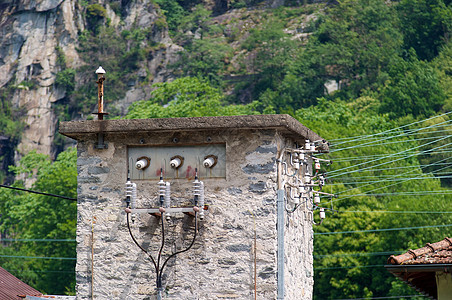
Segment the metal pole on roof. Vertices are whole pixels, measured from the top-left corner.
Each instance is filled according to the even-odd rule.
[[[277,194],[277,300],[283,300],[285,292],[284,289],[284,189],[278,189]]]

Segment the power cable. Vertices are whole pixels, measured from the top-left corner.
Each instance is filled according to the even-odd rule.
[[[359,268],[371,268],[380,267],[384,267],[384,265],[365,265],[363,266],[351,266],[333,267],[318,267],[313,269],[316,270],[329,270],[342,269]]]
[[[337,299],[333,299],[336,300],[369,300],[386,299],[394,299],[407,298],[420,297],[425,298],[429,298],[429,297],[422,295],[405,295],[401,296],[387,296],[379,297],[355,298]]]
[[[30,190],[21,188],[14,187],[3,185],[0,184],[0,188],[4,188],[21,191],[37,194],[42,195],[48,196],[55,197],[59,198],[74,201],[78,201],[76,200],[78,199],[69,197],[53,194],[47,193]]]
[[[448,176],[441,176],[421,177],[405,177],[392,179],[390,178],[384,178],[383,181],[388,182],[395,181],[399,181],[418,180],[437,179],[447,179],[452,178],[452,175]],[[382,181],[378,180],[376,180],[374,181],[364,181],[360,182],[356,181],[345,182],[343,181],[339,183],[334,183],[330,184],[331,186],[344,184],[343,185],[365,184],[372,183],[378,183]]]
[[[380,132],[375,134],[367,135],[363,135],[350,137],[337,139],[330,140],[330,142],[335,141],[344,140],[346,140],[344,139],[357,141],[362,139],[365,138],[382,135],[390,132],[394,131],[424,122],[437,118],[446,116],[452,113],[452,111],[446,113],[428,118],[423,120],[418,121],[405,125],[394,128]]]
[[[385,156],[387,157],[380,158],[365,162],[352,166],[347,167],[340,169],[335,170],[330,172],[330,174],[333,173],[333,174],[339,172],[353,168],[363,165],[368,164],[387,158],[393,157],[409,151],[423,147],[428,145],[442,140],[449,137],[450,136],[434,141],[421,145],[396,153]],[[416,154],[418,153],[410,155],[387,162],[382,163],[364,168],[343,173],[342,175],[347,174],[353,173],[379,166],[387,164],[394,162],[414,156],[419,154]],[[439,149],[452,144],[452,142],[430,149],[433,150]],[[334,176],[329,176],[332,177],[336,177],[340,175],[332,175]]]
[[[404,182],[408,181],[411,179],[407,179],[404,181],[398,182],[388,185],[384,185],[386,186],[376,188],[366,192],[367,193],[363,194],[368,196],[371,195],[370,192],[372,192],[386,188],[397,185]],[[367,185],[357,187],[341,192],[337,193],[338,195],[345,192],[349,192],[351,190],[366,187],[364,186],[372,185],[370,184],[365,184]],[[348,196],[344,198],[341,198],[336,200],[332,200],[330,201],[331,203],[348,199],[355,196],[356,195],[351,195],[353,196]],[[402,174],[399,175],[405,175],[411,172],[406,172]],[[439,171],[445,168],[447,167],[442,167],[444,168],[440,168]],[[448,194],[449,191],[445,190],[446,193]],[[381,180],[381,182],[382,182],[386,180]]]
[[[331,149],[330,153],[333,152],[341,151],[349,148],[353,148],[353,149],[365,147],[370,146],[377,146],[395,144],[399,143],[416,142],[423,140],[430,140],[435,138],[445,136],[443,135],[439,135],[424,137],[419,137],[415,139],[411,138],[417,135],[424,135],[428,133],[420,132],[414,132],[416,133],[406,134],[400,135],[400,137],[408,137],[412,139],[399,140],[397,141],[387,141],[383,143],[381,138],[375,138],[374,141],[377,142],[376,145],[369,145],[366,143],[358,144],[352,147],[347,147],[343,148],[335,149],[335,145],[331,145],[330,148]],[[452,130],[449,129],[445,130],[435,130],[434,134],[443,133],[449,133],[449,135],[451,131]],[[449,125],[443,125],[444,127],[447,126],[452,126],[448,124]],[[392,137],[399,137],[399,135],[398,135]]]
[[[415,195],[448,195],[452,194],[452,190],[441,190],[439,191],[424,191],[406,192],[402,192],[382,193],[366,193],[350,195],[347,195],[347,198],[343,198],[331,201],[333,202],[353,197],[372,196],[394,196]]]
[[[76,258],[64,257],[44,257],[26,256],[22,256],[4,255],[0,255],[0,258],[15,258],[32,259],[40,259],[57,260],[76,260]]]
[[[452,214],[452,211],[361,211],[357,210],[355,211],[348,210],[344,211],[338,211],[338,213],[384,213],[403,214]]]
[[[383,141],[399,137],[411,136],[414,134],[419,133],[419,131],[440,127],[446,126],[447,125],[438,126],[441,124],[446,123],[450,123],[451,121],[449,120],[438,124],[416,129],[406,132],[401,133],[396,135],[377,139],[361,144],[347,147],[339,149],[334,149],[330,151],[331,153],[335,152],[349,149],[354,148],[358,146],[362,147],[365,146],[369,146],[376,143],[380,143]]]
[[[314,233],[314,235],[328,235],[339,234],[358,233],[379,232],[393,231],[406,230],[416,229],[435,228],[452,227],[452,224],[447,224],[443,225],[436,225],[420,226],[412,227],[392,228],[381,229],[361,230],[350,231],[332,232],[326,232]]]
[[[0,238],[0,242],[76,242],[76,239],[16,239],[6,238],[2,238],[1,240]]]
[[[317,255],[313,254],[314,258],[333,257],[342,257],[353,256],[351,257],[358,256],[382,256],[396,254],[400,254],[405,253],[402,251],[387,251],[383,252],[375,252],[355,253],[349,253],[333,254]]]
[[[412,168],[425,168],[436,165],[445,165],[448,167],[452,167],[452,163],[441,163],[441,161],[452,159],[452,157],[448,157],[435,163],[428,164],[412,165],[406,166],[392,167],[377,169],[373,169],[370,171],[381,171],[394,170]],[[338,177],[340,178],[334,179],[335,180],[339,180],[342,178]],[[348,177],[351,178],[356,178],[354,177]],[[360,176],[361,178],[364,176]],[[344,178],[347,179],[347,177]],[[337,161],[336,159],[335,162]],[[396,176],[398,175],[393,175]],[[376,176],[371,176],[374,177]]]

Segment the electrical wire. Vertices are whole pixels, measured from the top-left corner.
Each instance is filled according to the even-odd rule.
[[[443,225],[436,225],[420,226],[412,227],[392,228],[381,229],[361,230],[350,231],[332,232],[324,232],[314,233],[314,235],[328,235],[339,234],[358,233],[379,232],[392,231],[407,230],[416,229],[435,228],[452,227],[452,224],[447,224]]]
[[[55,197],[59,198],[73,201],[77,201],[77,199],[75,198],[68,197],[54,194],[41,192],[31,190],[27,189],[20,188],[3,185],[0,184],[0,188],[4,188],[21,191],[37,194],[42,195],[48,196]]]
[[[76,260],[76,258],[64,257],[43,257],[27,256],[23,256],[5,255],[0,255],[0,258],[15,258],[32,259],[40,259],[57,260]]]
[[[431,298],[423,295],[404,295],[402,296],[387,296],[379,297],[355,298],[337,299],[333,299],[336,300],[369,300],[386,299],[392,299],[409,298],[418,297],[427,298]]]
[[[444,138],[431,142],[421,145],[396,153],[388,155],[385,157],[380,158],[358,164],[329,172],[329,174],[334,173],[340,172],[363,165],[378,161],[386,158],[390,158],[412,150],[417,149],[442,140],[449,137],[444,137]],[[384,165],[404,159],[417,155],[419,154],[415,153],[398,159],[387,162],[381,163],[373,166],[369,166],[361,169],[349,171],[342,174],[342,175],[347,174],[358,172],[369,169],[379,166]],[[430,149],[434,150],[448,146],[452,144],[452,142]],[[329,177],[331,177],[331,178],[339,176],[340,175],[334,175]]]
[[[332,267],[318,267],[313,269],[316,270],[329,270],[342,269],[359,268],[371,268],[380,267],[384,267],[384,265],[367,265],[361,266],[357,265],[359,266],[350,266]]]
[[[356,253],[352,253],[332,254],[318,255],[314,255],[313,254],[314,258],[335,257],[344,257],[353,256],[351,257],[358,256],[382,256],[396,254],[401,254],[405,252],[401,251],[387,251],[385,252],[374,252]]]
[[[188,247],[182,250],[176,252],[172,254],[167,258],[163,264],[160,272],[160,276],[162,275],[164,268],[169,260],[173,257],[179,254],[186,252],[190,250],[194,244],[195,240],[197,236],[198,227],[197,212],[195,212],[195,217],[194,215],[195,223],[194,233],[192,241]]]
[[[365,196],[366,195],[370,195],[369,193],[379,190],[387,188],[393,186],[397,185],[404,182],[409,181],[409,179],[406,179],[405,181],[393,183],[393,184],[382,186],[384,187],[379,187],[366,192]],[[340,192],[337,193],[337,195],[347,192],[348,192],[355,189],[362,188],[366,186],[371,185],[370,183],[363,186],[355,187],[355,188]],[[353,196],[348,196],[346,197],[330,201],[331,203],[348,199]],[[413,172],[414,171],[410,172],[409,171],[399,175],[405,175]],[[442,167],[444,168],[440,168],[439,171],[445,168],[447,167]],[[384,179],[379,182],[383,182],[385,181]],[[375,182],[371,184],[378,183],[376,182]],[[440,163],[442,161],[441,159]]]
[[[401,126],[380,132],[375,134],[367,135],[363,135],[350,137],[330,140],[330,142],[335,141],[347,140],[351,140],[358,141],[363,139],[366,138],[383,135],[388,133],[391,132],[395,131],[414,125],[431,120],[437,118],[446,116],[452,113],[452,111],[449,112],[422,120],[414,122]]]
[[[198,227],[197,212],[195,212],[195,226],[193,238],[189,246],[183,250],[177,251],[171,254],[164,262],[160,268],[160,261],[162,253],[162,250],[164,246],[164,231],[163,214],[161,217],[162,223],[162,244],[159,251],[158,258],[157,264],[152,255],[139,244],[133,235],[132,230],[131,232],[129,217],[129,213],[127,213],[127,226],[131,237],[135,244],[145,253],[146,253],[151,260],[154,266],[156,274],[156,281],[157,289],[161,289],[161,285],[162,275],[165,267],[168,261],[173,257],[177,255],[185,252],[191,249],[194,244],[197,235]]]
[[[368,146],[372,145],[376,143],[380,143],[383,141],[389,140],[390,139],[408,136],[411,136],[423,130],[441,127],[448,126],[450,125],[446,125],[438,126],[441,124],[447,123],[451,123],[450,119],[441,123],[421,128],[412,130],[410,131],[401,133],[396,135],[383,138],[376,139],[372,141],[361,144],[338,149],[334,149],[330,151],[331,153],[340,151],[354,148],[358,146],[362,147],[364,146]]]
[[[408,143],[418,142],[424,140],[430,140],[441,137],[444,137],[444,135],[434,135],[436,136],[420,137],[416,138],[415,140],[413,139],[409,139],[394,141],[388,141],[384,142],[383,143],[381,139],[375,139],[375,146],[374,143],[365,143],[352,146],[343,148],[335,149],[333,145],[329,148],[331,148],[330,153],[336,152],[348,149],[354,149],[373,146],[371,147],[380,146],[384,146],[393,144]],[[410,138],[411,138],[416,135],[424,135],[427,133],[419,132],[418,133],[414,133],[407,135],[402,135],[399,137],[404,137],[406,136]],[[440,133],[449,133],[450,135],[451,130],[437,130],[433,133],[437,134]],[[400,136],[394,136],[395,137],[393,138],[398,137]],[[446,126],[450,126],[452,125],[448,125]]]
[[[387,182],[400,181],[417,180],[438,179],[448,179],[452,178],[452,175],[448,176],[435,176],[427,177],[429,176],[421,177],[410,177],[392,178],[394,179],[389,178],[385,178],[381,180],[367,181],[361,181],[363,182],[356,181],[344,182],[328,184],[332,186],[337,185],[350,185],[361,184],[378,183],[383,181]]]
[[[347,198],[355,197],[370,196],[394,196],[415,195],[448,195],[452,194],[452,190],[441,190],[439,191],[424,191],[406,192],[402,192],[382,193],[372,193],[374,194],[369,193],[365,193],[352,195],[347,195]],[[334,202],[339,200],[343,200],[346,198],[342,198],[340,199],[331,201]]]
[[[385,213],[404,214],[452,214],[452,211],[352,211],[346,210],[348,211],[337,211],[340,213]]]
[[[20,239],[2,238],[4,239],[0,239],[0,242],[76,242],[76,239]]]
[[[377,154],[373,155],[366,155],[350,157],[345,157],[333,159],[335,163],[342,162],[347,162],[356,161],[367,160],[373,158],[385,158],[389,155],[387,154]],[[440,151],[433,152],[432,150],[428,149],[429,150],[418,151],[414,151],[405,153],[397,154],[399,153],[394,154],[394,157],[401,156],[410,155],[414,153],[419,155],[420,156],[424,155],[443,154],[447,154],[452,152],[452,149],[444,149]]]

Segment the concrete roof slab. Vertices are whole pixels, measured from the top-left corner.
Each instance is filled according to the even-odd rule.
[[[98,120],[61,122],[59,130],[60,133],[71,138],[78,139],[87,134],[105,133],[112,134],[126,134],[142,132],[150,133],[155,132],[182,131],[224,130],[229,129],[277,129],[287,135],[295,137],[297,139],[308,139],[311,141],[322,141],[324,139],[292,117],[286,114],[280,115],[253,115],[231,116],[201,117],[177,118],[148,119]],[[326,152],[329,150],[327,143],[322,143],[321,150]]]

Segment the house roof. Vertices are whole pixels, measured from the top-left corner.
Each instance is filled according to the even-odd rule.
[[[443,240],[432,244],[428,243],[424,247],[414,250],[409,250],[405,253],[397,256],[391,255],[388,260],[388,263],[394,265],[410,265],[433,264],[452,264],[452,239],[447,237]]]
[[[0,267],[0,299],[5,300],[13,300],[22,299],[28,296],[39,296],[43,295],[43,294],[26,284],[4,269]]]
[[[385,266],[393,275],[404,281],[410,286],[419,292],[434,299],[437,299],[436,272],[452,272],[452,239],[447,237],[445,239],[432,244],[428,243],[424,247],[414,250],[408,250],[407,252],[397,256],[391,255],[388,260],[388,265]]]

